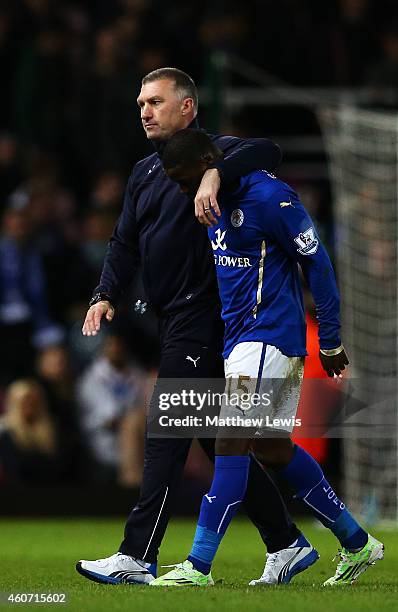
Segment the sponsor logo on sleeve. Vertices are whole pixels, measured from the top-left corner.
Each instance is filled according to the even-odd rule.
[[[311,227],[303,232],[302,232],[296,237],[294,239],[296,243],[299,247],[297,250],[300,254],[305,255],[311,255],[315,254],[318,248],[319,242],[315,235],[315,231],[313,227]]]

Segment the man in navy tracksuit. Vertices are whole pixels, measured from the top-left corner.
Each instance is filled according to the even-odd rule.
[[[143,126],[147,136],[155,145],[155,153],[136,164],[129,179],[122,212],[110,241],[99,285],[95,290],[82,330],[84,335],[95,335],[99,330],[102,316],[111,321],[119,298],[132,280],[137,264],[141,262],[146,295],[160,319],[161,355],[158,378],[223,378],[222,344],[223,334],[218,293],[213,261],[206,230],[194,219],[192,203],[166,175],[162,165],[162,152],[168,139],[176,132],[187,127],[197,127],[197,92],[192,79],[180,70],[165,68],[152,72],[144,78],[138,100]],[[89,579],[104,583],[150,583],[155,576],[158,550],[168,523],[171,505],[176,494],[191,443],[190,439],[147,438],[143,479],[139,500],[128,519],[119,552],[105,559],[94,561],[79,561],[77,571]],[[255,169],[265,168],[271,170],[280,163],[280,149],[265,139],[244,140],[226,136],[211,136],[225,157],[206,172],[195,199],[196,216],[209,225],[218,212],[217,195],[221,182],[227,184]],[[268,475],[252,459],[244,504],[249,517],[257,527],[270,553],[288,548],[301,534],[289,517],[280,495]],[[214,440],[202,440],[202,447],[214,462]]]

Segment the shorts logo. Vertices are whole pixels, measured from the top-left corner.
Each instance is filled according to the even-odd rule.
[[[226,229],[225,231],[223,231],[219,228],[220,229],[217,229],[215,233],[216,235],[216,241],[211,241],[212,246],[213,250],[215,250],[219,249],[223,251],[227,250],[227,246],[225,242],[223,242],[225,238],[226,233]]]
[[[231,221],[232,225],[236,228],[241,226],[243,224],[244,218],[244,214],[242,210],[240,209],[236,209],[232,212],[231,217]]]
[[[315,236],[315,232],[313,227],[311,227],[304,232],[302,232],[296,237],[294,239],[296,243],[299,247],[297,250],[300,254],[305,255],[311,255],[316,253],[319,244],[319,240]]]

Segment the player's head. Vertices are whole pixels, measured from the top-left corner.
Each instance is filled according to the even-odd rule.
[[[142,87],[137,102],[141,110],[141,120],[148,139],[155,140],[166,140],[177,131],[186,128],[196,116],[198,105],[198,93],[194,82],[190,76],[179,69],[166,67],[155,70],[146,75],[142,80]]]
[[[169,178],[179,184],[183,192],[189,195],[195,195],[204,173],[210,165],[216,160],[222,157],[222,153],[206,133],[200,130],[190,129],[184,129],[172,135],[165,148],[163,154],[163,164],[165,171]]]

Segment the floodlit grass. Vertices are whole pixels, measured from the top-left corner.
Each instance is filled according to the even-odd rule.
[[[369,569],[354,586],[330,589],[322,588],[322,582],[334,573],[335,564],[331,561],[338,547],[335,539],[327,530],[306,525],[303,531],[320,553],[321,559],[307,571],[297,576],[290,585],[275,587],[248,587],[249,579],[259,577],[263,568],[265,551],[257,532],[245,519],[235,520],[230,527],[213,566],[213,576],[217,583],[215,587],[206,589],[137,587],[132,585],[112,586],[99,585],[83,578],[75,570],[75,562],[81,558],[92,559],[108,556],[116,551],[122,536],[123,520],[74,519],[68,520],[16,520],[0,519],[0,590],[4,598],[4,593],[67,593],[67,604],[21,605],[0,603],[0,609],[47,607],[64,608],[81,612],[122,610],[167,612],[226,611],[230,612],[266,610],[271,612],[326,612],[387,610],[391,612],[398,610],[398,532],[376,530],[373,534],[386,544],[385,559]],[[160,564],[168,564],[183,561],[189,551],[195,527],[193,520],[176,520],[170,524],[160,555]]]

